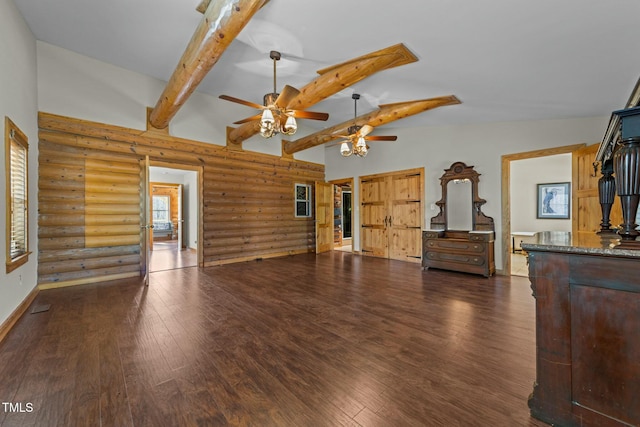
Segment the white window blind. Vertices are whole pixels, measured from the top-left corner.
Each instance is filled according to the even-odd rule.
[[[6,179],[7,183],[6,206],[7,232],[7,259],[6,266],[8,273],[26,262],[29,254],[28,241],[28,146],[27,138],[7,116],[5,122]]]
[[[12,260],[27,253],[27,248],[27,152],[23,145],[12,139],[11,144],[11,169],[10,173],[11,189],[11,237],[10,254]]]

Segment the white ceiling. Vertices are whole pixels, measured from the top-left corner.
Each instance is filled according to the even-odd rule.
[[[640,58],[637,33],[640,0],[401,0],[395,2],[375,0],[272,0],[259,11],[222,56],[197,90],[216,96],[226,94],[262,104],[262,95],[273,90],[272,62],[269,58],[269,50],[281,51],[284,59],[278,63],[278,89],[287,84],[300,88],[316,77],[315,70],[402,42],[419,58],[418,62],[378,73],[309,109],[330,113],[329,122],[306,121],[308,125],[326,127],[353,118],[354,110],[351,95],[354,91],[363,95],[358,105],[358,116],[382,104],[454,94],[462,101],[461,105],[444,107],[394,122],[384,127],[443,125],[503,121],[602,116],[623,107],[640,74]],[[14,0],[37,39],[125,68],[165,80],[169,78],[202,16],[195,8],[201,0]],[[229,103],[239,114],[239,119],[254,114],[251,108]]]

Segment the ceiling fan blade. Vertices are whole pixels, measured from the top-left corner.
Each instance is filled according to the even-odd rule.
[[[366,136],[365,139],[367,141],[395,141],[397,140],[397,136],[377,136],[369,135],[371,136]]]
[[[259,114],[234,122],[234,124],[242,124],[253,121],[260,120],[262,115],[260,114]]]
[[[374,130],[375,129],[371,126],[367,124],[365,124],[357,131],[356,135],[359,137],[364,137],[366,136]]]
[[[299,90],[286,84],[278,97],[275,102],[276,106],[281,109],[285,109],[292,100],[300,94]]]
[[[307,119],[326,121],[328,119],[329,115],[329,114],[326,113],[316,112],[297,110],[292,110],[291,115],[296,118]]]
[[[248,101],[226,95],[220,95],[219,98],[225,100],[237,103],[258,109],[264,109],[265,107],[261,105]]]

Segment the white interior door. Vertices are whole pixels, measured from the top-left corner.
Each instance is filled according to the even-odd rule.
[[[177,185],[178,201],[178,205],[177,238],[178,250],[182,250],[187,246],[183,243],[184,229],[183,206],[183,184]]]

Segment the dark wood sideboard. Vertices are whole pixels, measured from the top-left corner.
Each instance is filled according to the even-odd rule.
[[[495,273],[494,248],[494,231],[487,231],[423,230],[423,244],[422,265],[423,269],[436,268],[484,275],[487,278]]]
[[[522,247],[528,254],[531,286],[536,302],[536,382],[528,403],[533,416],[556,426],[640,426],[640,250],[617,248],[618,240],[613,236],[603,238],[595,234],[570,240],[557,233],[558,240],[550,233],[538,233],[537,243],[523,243]]]

